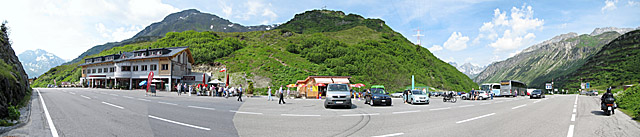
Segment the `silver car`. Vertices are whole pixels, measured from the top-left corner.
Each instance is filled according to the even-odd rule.
[[[410,94],[408,95],[409,99],[409,101],[411,104],[422,103],[429,104],[429,97],[427,93],[420,90],[411,90]]]
[[[347,108],[351,108],[352,107],[351,96],[349,88],[349,85],[345,84],[328,84],[327,87],[326,98],[324,102],[324,107],[327,108],[335,106],[342,106]]]

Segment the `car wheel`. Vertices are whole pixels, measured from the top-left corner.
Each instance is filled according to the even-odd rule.
[[[479,98],[478,96],[478,100],[484,100],[484,98],[480,96]]]
[[[328,105],[324,105],[325,109],[328,108],[330,107]]]
[[[414,99],[412,98],[410,102],[410,104],[414,104],[413,101],[414,103]]]

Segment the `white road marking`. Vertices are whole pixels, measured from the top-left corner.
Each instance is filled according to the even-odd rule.
[[[389,137],[402,135],[405,133],[395,133],[391,134],[377,136],[371,136],[374,137]]]
[[[59,136],[56,129],[55,125],[54,125],[52,120],[45,103],[41,94],[37,88],[36,91],[37,91],[44,110],[45,115],[50,129],[50,131],[53,137],[57,137]]]
[[[188,107],[201,109],[210,110],[215,110],[215,108],[202,107],[196,106],[188,106]]]
[[[573,137],[574,129],[574,125],[570,125],[568,130],[567,137]]]
[[[526,106],[526,104],[525,104],[511,108],[514,109],[515,109]]]
[[[133,97],[127,96],[123,96],[123,97],[131,99],[133,99]]]
[[[537,103],[543,100],[538,100],[533,102],[533,103]]]
[[[575,100],[574,105],[577,105],[578,99],[578,95],[576,95],[576,99]]]
[[[571,121],[575,121],[576,114],[572,114]]]
[[[576,106],[578,105],[574,105],[574,108],[578,107]]]
[[[281,116],[289,116],[304,117],[318,117],[321,115],[311,115],[297,114],[281,114]]]
[[[71,94],[75,95],[77,93],[69,92]]]
[[[116,105],[105,102],[101,102],[104,104],[112,106],[120,109],[125,109],[123,107]]]
[[[462,106],[458,106],[461,108],[475,106],[473,105],[464,105]]]
[[[150,102],[150,100],[139,98],[138,99],[138,100]]]
[[[504,101],[498,101],[494,103],[500,103]]]
[[[420,112],[420,110],[414,110],[412,111],[408,111],[394,112],[391,114],[397,114],[410,113]]]
[[[370,114],[350,114],[340,115],[343,116],[364,116],[369,115],[370,116],[375,115],[379,115],[379,113],[374,113]]]
[[[490,116],[496,114],[494,113],[490,113],[492,114],[488,114],[472,118],[456,122],[456,124],[462,123],[478,119]]]
[[[577,109],[575,107],[573,110],[573,113],[576,113]]]
[[[246,112],[240,111],[230,110],[230,112],[237,113],[246,114],[250,114],[261,115],[264,113],[250,112]]]
[[[82,97],[87,99],[91,99],[91,98],[83,95],[79,95]]]
[[[452,109],[449,107],[445,107],[447,108],[442,108],[430,109],[430,111],[443,110],[448,109]]]
[[[483,105],[492,104],[490,102],[488,103],[483,103],[479,105]]]
[[[170,105],[177,105],[179,104],[165,102],[158,101],[158,103]]]
[[[192,125],[188,124],[175,121],[162,118],[156,117],[157,116],[148,115],[148,117],[159,120],[167,122],[176,124],[180,125],[194,128],[199,129],[206,130],[210,130],[210,128],[208,128]]]

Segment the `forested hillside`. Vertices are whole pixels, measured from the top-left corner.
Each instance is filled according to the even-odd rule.
[[[379,27],[373,27],[367,24],[357,23],[352,27],[342,26],[342,30],[326,29],[331,25],[311,26],[304,24],[299,25],[286,23],[282,25],[283,29],[264,31],[226,33],[222,32],[200,32],[192,31],[167,33],[165,37],[154,42],[132,44],[103,51],[98,55],[106,55],[116,53],[120,51],[129,51],[151,47],[152,48],[189,46],[197,63],[211,64],[219,62],[226,66],[231,73],[240,73],[248,80],[252,80],[258,77],[267,77],[271,85],[278,85],[291,84],[310,75],[332,75],[353,76],[352,82],[356,83],[375,84],[382,84],[393,90],[399,89],[411,84],[411,75],[415,75],[416,81],[420,85],[425,85],[448,90],[464,91],[478,86],[465,75],[452,66],[438,59],[424,47],[413,44],[397,32],[392,31],[381,19],[365,19],[357,15],[340,16],[328,18],[323,18],[327,16],[341,15],[342,12],[323,10],[314,10],[297,15],[293,20],[301,22],[310,22],[297,17],[303,17],[318,22],[350,22],[347,20],[360,20],[360,22],[377,22]],[[51,76],[60,80],[65,79],[70,80],[74,78]],[[80,71],[74,71],[70,76],[80,75]],[[321,15],[314,18],[304,14]],[[52,80],[48,79],[38,82],[45,83]],[[284,29],[286,28],[300,28],[298,29]]]

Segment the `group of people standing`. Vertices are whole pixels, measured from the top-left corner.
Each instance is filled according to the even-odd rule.
[[[237,87],[232,87],[228,86],[224,87],[209,86],[209,88],[204,87],[206,86],[188,85],[183,83],[179,83],[176,87],[178,95],[180,95],[184,93],[182,92],[187,92],[190,97],[193,92],[196,92],[196,95],[200,96],[202,92],[206,92],[210,93],[210,96],[224,97],[227,98],[231,96],[237,95],[238,97],[237,101],[243,102],[242,97],[244,91],[241,84]]]

